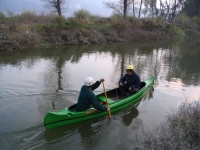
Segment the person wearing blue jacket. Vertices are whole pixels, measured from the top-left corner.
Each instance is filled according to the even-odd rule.
[[[89,108],[94,107],[96,109],[100,111],[110,111],[110,108],[106,107],[105,105],[101,105],[97,99],[95,95],[92,91],[99,87],[99,85],[105,80],[103,79],[98,80],[100,81],[96,81],[94,84],[93,78],[89,77],[87,77],[84,82],[84,84],[81,89],[78,99],[77,107],[78,111],[83,111],[89,109]]]
[[[119,87],[121,94],[120,98],[125,98],[127,96],[127,92],[129,92],[129,96],[130,95],[137,93],[140,87],[141,81],[140,76],[135,73],[134,68],[132,65],[128,65],[126,71],[128,72],[119,80],[118,85],[119,83]]]

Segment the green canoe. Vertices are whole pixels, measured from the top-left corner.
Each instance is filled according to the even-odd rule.
[[[90,109],[85,111],[77,111],[76,106],[76,104],[58,111],[48,112],[45,117],[44,120],[44,125],[46,129],[54,128],[57,127],[82,121],[87,120],[94,118],[103,116],[108,115],[108,112],[101,112],[93,108]],[[137,103],[145,94],[148,90],[149,91],[148,89],[152,88],[154,80],[154,76],[153,76],[148,79],[142,82],[141,83],[140,90],[135,94],[127,97],[123,99],[119,99],[117,98],[121,95],[120,94],[119,88],[117,88],[110,90],[106,92],[108,101],[110,107],[111,113],[115,112],[128,106],[131,104]],[[100,101],[106,102],[106,98],[103,92],[100,94],[96,95],[97,99]]]

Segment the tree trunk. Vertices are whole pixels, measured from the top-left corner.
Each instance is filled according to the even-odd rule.
[[[140,16],[142,4],[143,0],[141,0],[139,12],[139,14],[138,18],[140,19]]]
[[[174,5],[172,9],[172,14],[170,22],[172,22],[173,18],[174,19],[176,12],[177,7],[176,0],[175,0],[174,4],[172,5]]]
[[[61,16],[62,16],[61,8],[61,4],[60,0],[57,0],[57,7],[58,15]]]
[[[127,0],[124,0],[124,8],[123,17],[126,18],[127,8]]]
[[[135,9],[134,0],[132,0],[133,2],[133,15],[135,18]]]

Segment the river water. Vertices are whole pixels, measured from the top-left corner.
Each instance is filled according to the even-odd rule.
[[[84,46],[70,46],[50,48],[47,49],[43,48],[0,53],[0,150],[11,149],[55,149],[94,150],[106,149],[127,150],[132,149],[135,145],[136,134],[140,134],[143,127],[150,130],[164,121],[166,117],[172,110],[176,110],[182,101],[186,99],[192,101],[200,98],[200,42],[196,41],[188,41],[186,42],[161,42],[121,43]],[[105,89],[109,90],[116,87],[119,79],[125,72],[125,67],[130,64],[134,65],[136,71],[140,76],[143,81],[153,75],[155,78],[154,86],[141,100],[139,104],[130,106],[111,115],[113,118],[110,122],[107,116],[86,121],[53,129],[46,130],[43,125],[43,120],[46,113],[50,111],[62,109],[76,103],[80,89],[86,76],[90,76],[97,80],[101,78],[105,78]],[[93,93],[98,94],[103,92],[103,87],[102,85]]]

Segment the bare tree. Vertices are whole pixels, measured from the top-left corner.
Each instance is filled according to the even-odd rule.
[[[177,3],[177,0],[174,0],[174,3],[172,4],[171,11],[171,16],[170,21],[171,23],[174,18],[177,12],[178,6],[179,8],[179,3]]]
[[[45,7],[50,8],[56,9],[54,10],[59,14],[57,15],[62,16],[62,12],[64,9],[64,4],[65,4],[70,0],[41,0],[44,1],[46,3]]]
[[[119,13],[121,16],[122,14],[125,19],[127,15],[128,4],[129,6],[132,2],[132,0],[118,0],[118,2],[103,2],[106,7],[110,9],[112,9]]]
[[[159,11],[156,6],[157,2],[157,0],[144,0],[144,3],[143,1],[146,10],[151,13],[153,19],[155,16],[155,14],[157,18],[158,16]]]
[[[123,15],[121,5],[119,3],[111,2],[103,2],[105,6],[109,9],[112,9],[121,15]]]
[[[182,11],[184,4],[182,4],[186,1],[182,0],[159,0],[160,4],[160,9],[159,7],[160,12],[160,16],[164,19],[170,22],[172,22],[175,17],[178,13]]]
[[[165,17],[165,7],[162,1],[163,0],[159,0],[160,2],[160,15],[163,19],[167,19]]]

